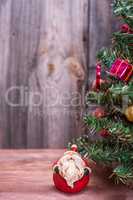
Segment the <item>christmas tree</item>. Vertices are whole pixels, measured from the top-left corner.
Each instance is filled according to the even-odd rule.
[[[133,0],[115,0],[113,3],[113,12],[123,23],[119,31],[114,33],[113,34],[112,45],[110,49],[101,49],[97,56],[96,79],[93,83],[92,87],[87,96],[87,106],[93,105],[93,102],[96,106],[93,112],[89,112],[85,114],[84,118],[85,124],[87,127],[87,133],[79,138],[72,141],[72,143],[76,143],[81,154],[95,161],[95,162],[111,168],[113,173],[109,176],[114,179],[116,183],[122,182],[124,184],[129,185],[133,185]]]

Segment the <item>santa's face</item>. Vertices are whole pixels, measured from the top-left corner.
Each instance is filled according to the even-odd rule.
[[[74,186],[74,182],[75,182],[81,179],[84,175],[84,170],[86,165],[82,158],[81,157],[77,152],[69,151],[65,153],[63,157],[59,160],[57,164],[59,168],[59,172],[62,177],[66,180],[68,185],[73,188]]]

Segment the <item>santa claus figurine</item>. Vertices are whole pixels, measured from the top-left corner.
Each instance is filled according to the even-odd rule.
[[[63,157],[60,158],[53,166],[53,180],[55,185],[57,189],[63,192],[72,193],[80,192],[80,191],[86,187],[89,181],[90,177],[91,170],[88,165],[87,161],[83,159],[77,151],[78,150],[76,145],[72,145],[71,150],[64,153]]]

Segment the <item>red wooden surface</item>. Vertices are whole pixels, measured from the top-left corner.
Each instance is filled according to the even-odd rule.
[[[62,155],[63,150],[1,150],[0,153],[0,200],[65,200],[69,199],[74,200],[133,200],[133,190],[129,190],[128,188],[121,186],[117,186],[113,185],[110,181],[103,178],[103,174],[101,169],[97,170],[93,169],[92,175],[90,183],[86,189],[79,194],[71,195],[58,192],[53,185],[52,176],[52,172],[51,168],[53,161]]]

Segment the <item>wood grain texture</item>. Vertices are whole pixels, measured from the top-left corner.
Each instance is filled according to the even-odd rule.
[[[122,186],[118,186],[111,184],[109,180],[106,179],[104,174],[101,169],[96,169],[93,165],[93,170],[90,182],[85,190],[78,194],[72,195],[68,195],[60,192],[56,190],[53,184],[52,177],[52,166],[53,162],[63,154],[64,150],[26,150],[28,151],[20,150],[1,150],[0,153],[0,200],[17,200],[15,199],[24,200],[34,199],[41,200],[58,200],[56,199],[66,200],[71,198],[73,200],[77,199],[78,200],[92,200],[96,199],[103,200],[132,200],[133,191],[126,188]]]
[[[90,0],[90,6],[89,25],[89,73],[88,78],[89,76],[89,82],[91,83],[92,80],[94,80],[95,76],[96,55],[99,50],[104,47],[108,47],[111,45],[112,33],[117,30],[119,30],[120,23],[118,19],[115,17],[114,16],[112,10],[112,0],[104,0],[100,1],[96,0]]]
[[[31,148],[38,147],[38,142],[37,138],[40,138],[38,134],[38,123],[40,123],[40,115],[42,118],[42,124],[43,128],[42,132],[42,138],[41,142],[43,147],[63,147],[69,141],[72,136],[80,135],[80,114],[82,107],[82,101],[79,106],[72,106],[72,99],[78,97],[78,95],[84,95],[84,87],[86,64],[85,52],[83,44],[84,26],[84,19],[86,13],[84,9],[85,3],[87,7],[87,0],[82,1],[46,0],[41,2],[42,14],[41,18],[39,48],[37,54],[37,64],[29,79],[29,87],[32,92],[41,93],[42,99],[41,105],[37,107],[30,105],[28,115],[28,135],[27,146]],[[80,111],[78,114],[78,108]]]
[[[78,136],[83,133],[82,116],[84,109],[84,104],[85,88],[87,88],[88,76],[90,81],[94,78],[95,70],[95,59],[96,51],[104,45],[109,45],[109,38],[114,27],[112,24],[113,20],[111,16],[110,1],[106,0],[99,1],[93,0],[28,0],[0,0],[0,87],[1,91],[0,100],[0,148],[51,148],[64,147],[74,137]],[[10,104],[6,101],[10,99]]]
[[[10,52],[9,48],[10,36],[10,27],[11,9],[11,1],[9,0],[7,1],[0,1],[0,92],[1,90],[0,99],[0,145],[1,149],[3,146],[9,147],[10,139],[8,130],[9,126],[8,121],[8,110],[4,97],[6,91],[7,77],[7,73],[9,65],[8,60]]]
[[[80,135],[81,131],[81,114],[83,107],[82,101],[85,91],[86,69],[87,71],[86,61],[87,59],[85,54],[87,50],[84,45],[84,34],[86,30],[86,24],[88,12],[88,4],[87,0],[76,0],[72,1],[56,0],[6,0],[0,2],[0,32],[2,36],[0,40],[0,51],[1,89],[2,98],[1,103],[1,108],[4,109],[0,114],[2,128],[0,140],[0,146],[7,148],[22,148],[59,147],[64,147],[72,137]]]

